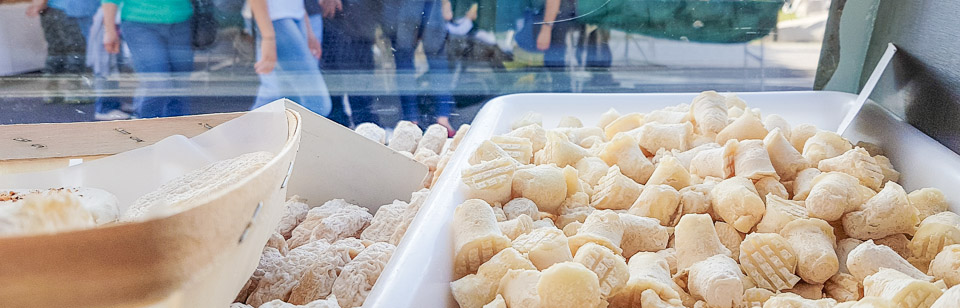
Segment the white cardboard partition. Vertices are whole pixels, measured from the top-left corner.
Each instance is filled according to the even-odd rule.
[[[398,199],[409,202],[412,193],[420,189],[422,181],[429,171],[426,166],[383,145],[370,140],[335,122],[319,115],[287,99],[287,107],[301,113],[303,129],[301,145],[289,184],[288,195],[297,195],[306,199],[310,205],[318,206],[329,200],[340,198],[348,202],[369,208],[373,214],[381,205],[389,204]]]
[[[482,141],[494,135],[508,132],[512,121],[530,111],[542,113],[545,128],[554,128],[561,117],[571,115],[580,118],[587,125],[596,125],[600,114],[612,107],[622,113],[650,111],[691,101],[698,93],[678,94],[522,94],[499,97],[488,103],[476,117],[468,134],[437,184],[369,296],[363,307],[457,307],[449,290],[449,283],[452,279],[453,244],[450,232],[450,222],[454,209],[465,199],[459,188],[460,171],[468,165],[467,159]],[[868,103],[845,136],[855,142],[861,140],[877,143],[883,147],[894,165],[902,174],[901,183],[908,191],[924,187],[938,187],[945,193],[953,211],[960,212],[960,190],[955,188],[960,181],[960,157],[909,125],[902,122],[873,103]],[[738,93],[751,108],[759,108],[763,114],[780,114],[793,125],[809,123],[826,130],[834,130],[857,97],[853,94],[838,92],[806,92]]]

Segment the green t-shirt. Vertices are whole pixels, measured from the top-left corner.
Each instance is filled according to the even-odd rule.
[[[188,20],[193,13],[193,8],[190,0],[102,0],[102,3],[112,3],[120,6],[121,20],[128,21],[145,23],[166,24],[170,24],[183,22]]]

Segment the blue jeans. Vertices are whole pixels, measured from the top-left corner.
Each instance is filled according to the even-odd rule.
[[[347,29],[341,29],[341,23],[331,22],[327,19],[323,27],[322,56],[322,68],[329,73],[332,69],[342,75],[353,73],[362,74],[371,74],[375,68],[375,63],[373,55],[373,41],[365,37],[358,37],[350,34]],[[372,111],[373,97],[365,95],[356,95],[348,93],[351,114],[347,115],[342,93],[330,96],[333,109],[329,118],[345,126],[367,122],[379,124],[379,119]]]
[[[310,15],[309,18],[312,30],[318,41],[322,43],[323,41],[323,19],[321,14],[317,14],[315,15]]]
[[[551,78],[551,92],[571,92],[571,80],[566,69],[565,57],[567,49],[565,40],[567,34],[576,25],[572,22],[566,21],[554,23],[552,28],[550,44],[547,50],[543,51],[544,55],[544,68],[546,72],[546,77]],[[544,13],[540,10],[535,10],[529,9],[524,12],[524,17],[523,28],[514,36],[518,46],[527,50],[534,51],[538,51],[536,47],[536,41],[542,25],[537,23],[542,22]],[[569,17],[561,13],[556,20],[562,20]],[[560,11],[564,11],[562,7]]]
[[[105,89],[116,89],[116,82],[108,81],[106,78],[109,72],[101,72],[94,69],[93,76],[93,88],[96,94],[95,105],[95,113],[102,114],[121,109],[121,101],[115,97],[109,97],[101,95]],[[90,37],[90,32],[93,22],[94,15],[84,17],[75,17],[79,24],[85,40],[95,39],[102,42],[102,34],[95,37]],[[94,51],[87,49],[88,56]],[[109,57],[113,57],[111,54]]]
[[[288,18],[272,21],[276,38],[277,63],[273,71],[267,74],[259,74],[261,82],[253,109],[259,107],[283,97],[287,97],[313,112],[323,116],[329,116],[331,109],[331,102],[326,84],[321,74],[317,61],[310,52],[307,41],[305,24],[300,20]],[[257,52],[258,61],[262,55],[258,47]]]
[[[402,21],[408,20],[410,16],[417,17],[415,26],[404,25],[401,21],[395,34],[391,36],[397,75],[396,80],[401,102],[403,120],[412,121],[420,121],[420,114],[417,95],[418,85],[416,81],[414,59],[417,43],[422,40],[429,67],[426,77],[429,83],[429,89],[437,94],[433,95],[433,102],[436,107],[435,116],[449,116],[454,102],[451,92],[451,84],[448,60],[443,45],[447,34],[441,14],[439,1],[424,1],[422,8],[416,8],[414,3],[401,7],[399,12],[404,15],[397,19]]]
[[[175,73],[189,73],[193,70],[194,58],[194,52],[192,48],[192,33],[189,21],[173,24],[154,24],[123,21],[120,27],[124,35],[125,40],[131,52],[132,64],[140,82],[134,102],[139,117],[146,118],[187,115],[189,111],[189,101],[186,97],[170,95],[170,91],[182,91],[188,87],[187,81],[174,79],[174,77],[185,78],[187,74],[177,77]]]
[[[74,17],[78,23],[80,27],[80,29],[85,39],[89,39],[90,28],[91,28],[93,20],[93,16],[85,16],[83,17]]]

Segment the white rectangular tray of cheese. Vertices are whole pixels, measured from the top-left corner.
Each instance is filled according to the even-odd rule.
[[[648,112],[670,106],[689,103],[699,93],[672,93],[668,94],[515,94],[496,98],[485,105],[472,123],[471,129],[438,182],[366,301],[364,307],[458,307],[451,294],[449,284],[453,279],[453,241],[451,237],[450,224],[455,207],[465,200],[459,184],[461,170],[469,165],[467,160],[481,142],[493,136],[509,132],[511,123],[528,112],[542,113],[544,129],[555,128],[562,116],[576,116],[586,125],[596,125],[602,113],[613,107],[623,114],[633,112]],[[854,142],[865,141],[881,146],[897,170],[901,172],[900,182],[907,191],[925,187],[936,187],[943,191],[954,212],[960,212],[960,190],[954,189],[960,182],[960,156],[875,104],[868,102],[844,136]],[[794,125],[809,123],[825,130],[835,130],[848,110],[854,105],[856,95],[843,92],[803,91],[790,92],[734,93],[747,102],[748,107],[760,109],[763,115],[778,114]]]

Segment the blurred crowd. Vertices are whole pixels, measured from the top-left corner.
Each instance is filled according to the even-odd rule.
[[[370,72],[376,68],[375,46],[379,39],[388,40],[396,73],[394,81],[402,119],[425,126],[436,122],[453,131],[449,116],[456,103],[452,93],[455,85],[451,77],[462,61],[489,61],[493,70],[502,69],[504,62],[523,55],[526,64],[543,68],[536,76],[539,89],[564,93],[571,90],[566,58],[568,45],[574,46],[579,64],[591,67],[609,67],[611,62],[607,30],[577,22],[576,0],[246,0],[153,0],[33,0],[25,13],[31,17],[39,16],[48,47],[44,73],[57,76],[77,75],[83,78],[60,78],[48,85],[49,89],[68,93],[85,86],[98,93],[95,97],[63,96],[46,98],[54,103],[96,103],[96,120],[176,116],[190,113],[190,97],[174,89],[183,89],[188,79],[174,77],[194,70],[195,50],[206,48],[214,41],[218,27],[213,12],[227,7],[252,13],[249,23],[256,40],[256,62],[253,68],[261,80],[252,109],[283,97],[293,100],[316,113],[348,126],[367,122],[380,123],[371,106],[380,98],[363,93],[330,96],[323,76],[324,72]],[[99,94],[117,85],[108,78],[122,67],[131,67],[138,77],[139,85],[134,99],[130,102]],[[608,74],[597,74],[591,83],[614,83]],[[567,42],[568,32],[581,31],[577,42]],[[416,67],[417,60],[426,63],[426,69]]]

